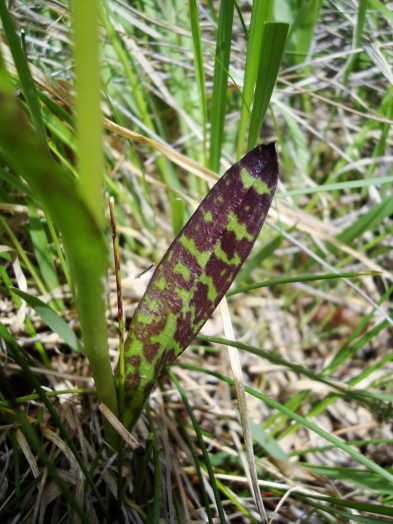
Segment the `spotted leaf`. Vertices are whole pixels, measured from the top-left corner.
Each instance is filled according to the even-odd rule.
[[[210,191],[183,229],[175,239],[155,271],[146,291],[133,316],[125,346],[125,408],[123,420],[125,426],[131,428],[138,419],[146,399],[158,378],[170,363],[185,350],[214,311],[232,283],[258,236],[270,207],[278,180],[278,166],[274,142],[256,147],[230,168]]]

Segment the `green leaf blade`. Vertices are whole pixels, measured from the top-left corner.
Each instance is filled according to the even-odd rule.
[[[248,142],[248,149],[251,149],[256,144],[259,132],[260,132],[271,97],[280,67],[284,51],[289,25],[285,23],[271,22],[266,22],[264,28],[262,42],[263,53],[260,60],[255,89],[254,103],[251,115]]]
[[[262,41],[264,24],[270,18],[273,2],[270,0],[255,0],[252,5],[252,11],[249,40],[247,48],[243,93],[243,103],[241,107],[241,116],[239,125],[237,147],[237,158],[241,157],[243,149],[249,116],[249,108],[252,104],[254,90],[258,69],[259,59],[264,50],[261,46]]]
[[[183,200],[179,198],[174,198],[172,205],[172,224],[174,236],[177,236],[183,227],[184,223],[184,214],[185,208]]]
[[[50,306],[38,298],[20,290],[20,289],[11,287],[10,290],[21,298],[26,301],[28,305],[34,309],[34,310],[47,325],[74,350],[83,352],[83,348],[73,330],[68,325],[63,318],[58,315]]]
[[[230,58],[234,5],[233,0],[223,0],[221,4],[215,54],[216,57],[214,70],[211,115],[210,148],[210,156],[209,161],[210,169],[216,172],[220,171],[219,170],[222,146],[224,138],[224,132],[225,114],[227,102],[228,80],[228,75]]]
[[[32,198],[27,198],[29,218],[30,234],[34,250],[41,273],[49,291],[51,291],[60,286],[54,262],[51,251],[48,248],[48,242],[44,227],[39,217],[35,202]],[[56,299],[51,301],[56,310],[60,311],[64,310],[64,302],[60,299]]]

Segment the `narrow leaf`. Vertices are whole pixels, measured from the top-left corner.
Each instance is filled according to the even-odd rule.
[[[230,345],[228,345],[227,349],[235,385],[236,392],[242,429],[246,451],[246,453],[254,500],[260,516],[262,524],[268,524],[268,521],[262,497],[260,492],[257,473],[250,425],[250,421],[242,371],[238,350]],[[220,303],[220,311],[225,337],[231,340],[235,339],[227,302],[224,296]]]
[[[169,374],[172,381],[173,381],[181,396],[186,409],[191,419],[196,434],[198,439],[199,445],[203,455],[204,463],[208,473],[212,491],[213,491],[219,517],[220,521],[220,524],[225,524],[228,520],[225,516],[220,497],[218,492],[217,485],[212,466],[210,462],[209,455],[207,451],[202,432],[199,426],[192,408],[184,391],[174,373],[170,369]]]
[[[158,266],[134,315],[126,341],[125,354],[126,380],[124,425],[129,428],[136,422],[146,399],[157,379],[169,364],[184,351],[216,308],[230,286],[258,236],[272,201],[278,179],[278,167],[274,143],[256,147],[239,162],[231,167],[212,189],[175,240]]]
[[[8,183],[21,192],[32,198],[33,194],[29,186],[13,174],[12,173],[5,170],[4,168],[0,166],[0,179],[1,179]]]

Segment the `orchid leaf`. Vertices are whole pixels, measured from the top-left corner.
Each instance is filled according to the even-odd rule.
[[[42,301],[39,298],[14,287],[9,287],[10,291],[14,293],[27,302],[28,304],[52,330],[56,333],[74,350],[83,352],[83,348],[76,335],[64,319],[47,304]]]
[[[171,362],[177,358],[188,346],[216,308],[227,291],[251,250],[263,224],[272,202],[278,179],[278,165],[274,143],[258,146],[230,168],[211,190],[188,222],[175,239],[155,271],[146,291],[135,312],[125,344],[125,406],[123,424],[131,429],[140,415],[147,397],[159,377]]]

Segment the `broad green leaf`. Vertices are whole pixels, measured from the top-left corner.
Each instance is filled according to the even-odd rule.
[[[75,62],[76,84],[77,143],[78,149],[78,169],[80,184],[80,190],[98,225],[103,228],[104,220],[102,192],[103,188],[103,174],[104,166],[103,162],[102,139],[103,126],[100,106],[101,100],[101,87],[99,53],[99,34],[98,30],[99,4],[98,0],[73,1],[73,31]]]
[[[356,220],[355,222],[336,237],[342,244],[351,244],[356,239],[360,237],[365,231],[369,231],[375,228],[392,213],[393,200],[393,196],[389,196],[381,202],[377,204],[369,211]],[[340,248],[333,246],[329,246],[329,250],[334,253]]]
[[[264,430],[263,427],[250,420],[250,423],[253,439],[265,449],[265,450],[272,458],[284,461],[289,461],[289,456],[284,452],[279,444],[273,436],[269,433]]]
[[[179,232],[180,232],[184,225],[184,210],[185,208],[183,200],[178,198],[174,198],[172,205],[172,224],[174,236],[177,236]]]
[[[83,348],[73,330],[68,325],[65,320],[61,317],[47,304],[42,301],[38,298],[15,287],[9,287],[10,291],[25,300],[29,306],[33,308],[34,310],[46,324],[66,342],[72,349],[83,352]]]
[[[375,9],[379,11],[393,24],[393,12],[385,5],[378,0],[368,0],[368,7],[371,9]]]
[[[27,200],[28,205],[29,221],[30,226],[29,230],[32,241],[35,254],[43,278],[49,291],[51,291],[60,286],[52,254],[48,247],[48,240],[42,223],[37,211],[36,204],[33,199],[29,198]],[[55,299],[51,301],[58,311],[62,311],[64,308],[63,300],[59,299]]]

